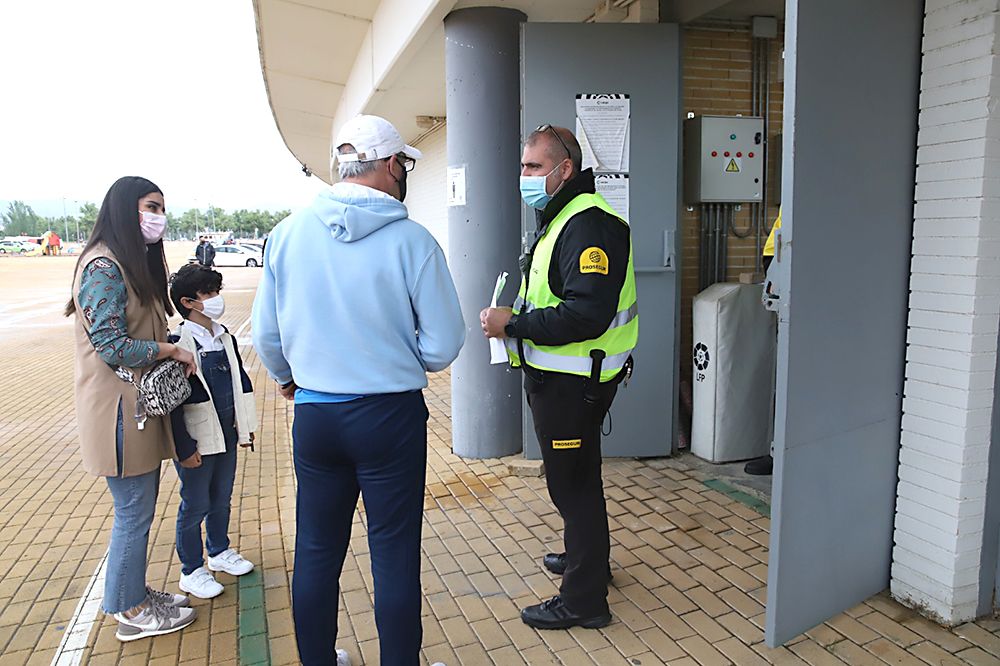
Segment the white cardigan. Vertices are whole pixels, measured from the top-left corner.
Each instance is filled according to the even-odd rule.
[[[193,353],[196,363],[196,375],[204,387],[209,398],[207,402],[182,405],[185,425],[191,437],[196,440],[198,453],[203,456],[226,452],[225,439],[212,396],[202,370],[200,353],[189,328],[181,324],[175,334],[180,337],[176,345]],[[239,369],[240,365],[236,352],[233,336],[227,331],[220,336],[231,369],[238,444],[250,443],[250,436],[258,427],[256,407],[253,391],[244,393]]]

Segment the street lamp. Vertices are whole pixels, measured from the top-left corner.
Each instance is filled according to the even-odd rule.
[[[77,216],[75,217],[76,235],[76,242],[81,242],[81,236],[79,222],[79,201],[74,199],[69,199],[72,203],[77,204]],[[66,207],[67,196],[62,196],[64,219],[65,220],[67,214]],[[68,220],[66,220],[66,237],[68,241]]]
[[[64,231],[64,237],[68,243],[69,238],[68,225],[68,221],[66,213],[66,200],[64,196],[62,201],[63,205],[63,209]]]

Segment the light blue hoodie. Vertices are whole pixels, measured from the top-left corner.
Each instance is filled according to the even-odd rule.
[[[386,193],[357,184],[341,182],[319,194],[311,206],[284,219],[272,230],[266,245],[263,271],[253,308],[252,337],[256,352],[272,377],[282,384],[293,380],[309,392],[346,395],[370,395],[418,390],[427,386],[426,372],[442,371],[455,360],[465,340],[465,327],[456,291],[441,248],[425,228],[408,218],[407,207]]]

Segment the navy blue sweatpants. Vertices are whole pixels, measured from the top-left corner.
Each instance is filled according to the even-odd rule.
[[[296,405],[293,429],[294,462],[298,482],[296,551],[292,588],[293,613],[300,660],[306,666],[335,665],[339,579],[349,543],[353,516],[360,492],[364,500],[375,592],[375,615],[383,666],[408,666],[418,664],[422,635],[421,617],[420,546],[425,479],[428,413],[421,392],[370,396],[345,403]]]

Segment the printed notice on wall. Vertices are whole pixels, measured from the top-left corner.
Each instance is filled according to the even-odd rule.
[[[613,209],[628,221],[629,217],[629,174],[617,173],[615,174],[598,174],[595,178],[595,189],[610,205]]]
[[[466,169],[464,165],[460,167],[448,167],[447,172],[447,206],[451,207],[456,206],[466,206]]]
[[[576,132],[583,154],[583,168],[592,167],[595,172],[629,172],[630,103],[629,94],[576,94]]]

